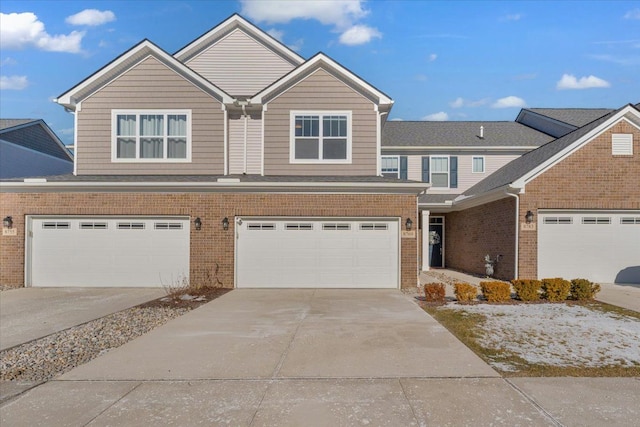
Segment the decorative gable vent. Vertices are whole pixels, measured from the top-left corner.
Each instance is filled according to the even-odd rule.
[[[633,134],[612,134],[612,155],[633,155]]]

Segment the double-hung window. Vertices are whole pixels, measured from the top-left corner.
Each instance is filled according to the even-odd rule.
[[[315,112],[307,112],[293,111],[290,118],[291,122],[291,136],[290,159],[291,163],[351,163],[351,113],[339,111]]]
[[[449,188],[449,156],[430,156],[431,165],[430,169],[431,171],[430,181],[432,187]]]
[[[473,156],[472,159],[472,173],[484,173],[485,171],[485,158],[482,156]]]
[[[171,162],[178,162],[191,161],[191,112],[187,110],[174,111],[164,110],[135,110],[131,111],[115,110],[112,113],[112,131],[113,135],[112,156],[112,161]]]
[[[381,161],[381,171],[383,176],[388,177],[399,178],[399,156],[382,156]]]

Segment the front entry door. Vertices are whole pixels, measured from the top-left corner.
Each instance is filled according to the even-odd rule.
[[[440,268],[444,267],[443,258],[443,224],[442,223],[438,224],[429,224],[429,267]]]

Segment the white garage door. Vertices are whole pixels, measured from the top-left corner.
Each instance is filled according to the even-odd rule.
[[[146,218],[136,217],[117,218],[111,217],[32,217],[29,221],[30,227],[29,256],[27,267],[27,282],[33,287],[48,287],[74,286],[83,287],[158,287],[174,284],[182,278],[189,277],[189,241],[190,223],[188,218],[164,217]]]
[[[398,220],[380,219],[365,220],[355,219],[320,219],[290,218],[280,219],[258,218],[243,218],[236,221],[237,238],[236,253],[236,287],[359,288],[399,288],[399,234]]]
[[[602,283],[640,283],[640,211],[541,211],[538,220],[539,231],[538,238],[538,274],[539,278],[560,277],[568,279],[583,278]]]

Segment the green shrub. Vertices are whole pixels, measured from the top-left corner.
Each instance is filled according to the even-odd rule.
[[[470,302],[476,299],[478,291],[476,287],[470,284],[466,283],[454,283],[454,290],[455,296],[458,302]]]
[[[568,281],[561,278],[547,278],[542,280],[542,297],[547,300],[551,302],[557,302],[564,301],[568,298],[571,288],[571,282]]]
[[[601,289],[599,284],[596,284],[585,279],[572,279],[571,284],[570,295],[571,299],[580,301],[589,300],[593,299],[600,290]]]
[[[540,292],[542,284],[540,280],[526,280],[528,279],[521,280],[515,279],[511,281],[514,288],[517,298],[522,301],[538,301],[540,298]]]
[[[505,282],[495,281],[484,281],[479,283],[483,294],[485,298],[488,302],[508,302],[511,298],[511,293],[510,284]]]
[[[429,283],[424,285],[425,298],[427,302],[431,302],[444,303],[445,301],[445,285],[441,283],[437,283]]]

